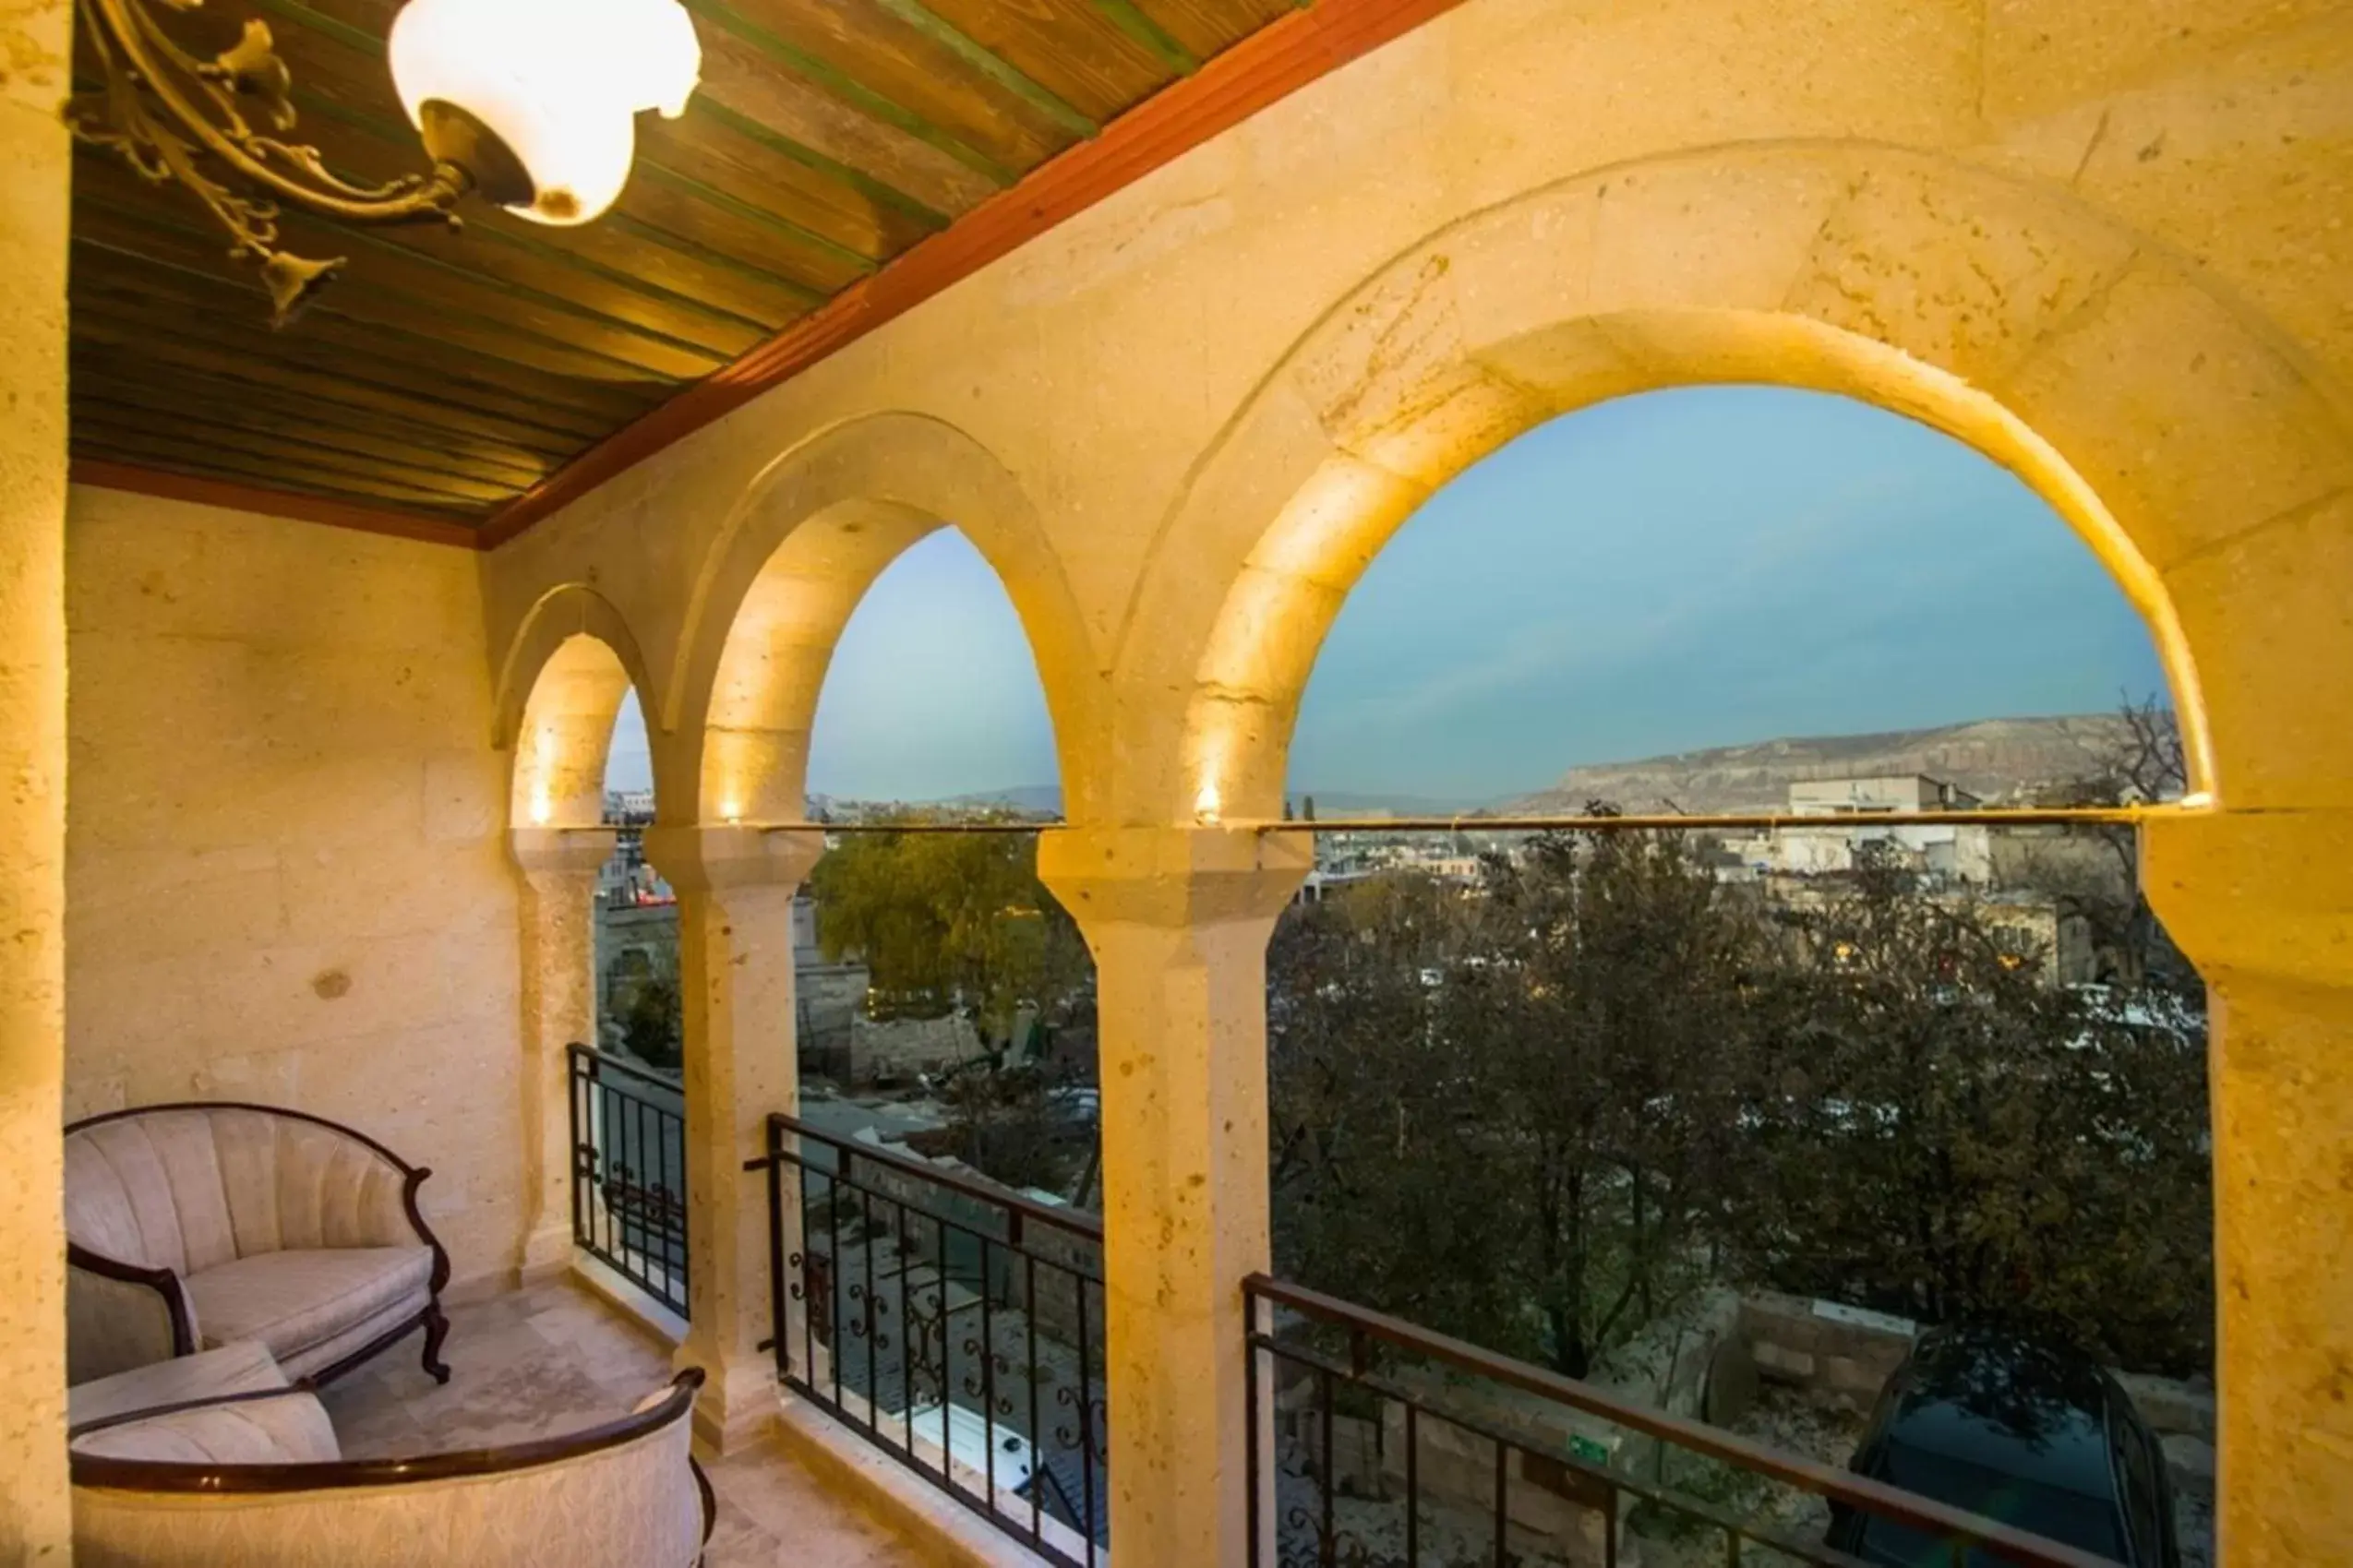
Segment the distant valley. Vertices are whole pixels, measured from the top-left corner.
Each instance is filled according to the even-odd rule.
[[[1630,760],[1582,765],[1569,769],[1554,784],[1523,795],[1489,800],[1343,790],[1294,791],[1295,808],[1313,798],[1317,815],[1447,816],[1479,812],[1547,814],[1581,811],[1590,801],[1604,799],[1628,811],[1738,812],[1783,807],[1791,783],[1838,777],[1921,773],[1946,780],[1991,803],[2013,801],[2088,773],[2122,736],[2122,722],[2113,713],[1987,719],[1932,728],[1858,735],[1790,737]],[[1045,784],[962,795],[934,804],[965,808],[1002,807],[1045,817],[1061,814],[1060,786]]]

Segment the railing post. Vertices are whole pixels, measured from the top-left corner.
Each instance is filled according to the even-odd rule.
[[[821,832],[656,826],[644,834],[646,856],[678,894],[685,1045],[684,1088],[688,1192],[690,1332],[677,1360],[707,1371],[694,1420],[699,1438],[723,1454],[757,1441],[776,1408],[774,1367],[762,1344],[770,1338],[771,1239],[761,1174],[745,1167],[765,1154],[767,1115],[798,1108],[791,904],[797,889],[822,851]]]
[[[1276,1491],[1275,1362],[1271,1353],[1253,1346],[1248,1350],[1249,1421],[1249,1568],[1272,1568],[1280,1562],[1279,1548],[1279,1513]],[[1245,1322],[1250,1334],[1270,1339],[1275,1332],[1274,1307],[1267,1299],[1253,1295],[1246,1299]]]
[[[609,829],[516,829],[510,832],[510,851],[521,873],[522,890],[520,901],[523,1069],[521,1078],[522,1118],[521,1131],[527,1215],[519,1269],[525,1284],[561,1273],[570,1265],[574,1237],[572,1180],[575,1165],[568,1044],[595,1039],[594,896],[598,871],[612,856],[618,835]]]
[[[1085,931],[1098,964],[1111,1536],[1122,1568],[1243,1568],[1251,1546],[1246,1323],[1241,1280],[1268,1264],[1264,950],[1276,919],[1305,876],[1309,842],[1207,829],[1059,830],[1042,835],[1039,873]]]

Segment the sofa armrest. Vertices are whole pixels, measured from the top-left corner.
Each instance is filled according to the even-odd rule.
[[[358,1227],[355,1245],[384,1247],[424,1245],[435,1255],[429,1287],[437,1297],[449,1282],[450,1265],[447,1251],[423,1215],[419,1191],[432,1174],[430,1167],[412,1167],[387,1148],[354,1130],[321,1121],[352,1143],[365,1149],[376,1162],[397,1174],[397,1191],[378,1183],[366,1183],[364,1203],[356,1194],[350,1204]]]
[[[71,1429],[69,1442],[76,1483],[136,1488],[150,1466],[170,1466],[169,1475],[191,1466],[332,1464],[342,1458],[331,1423],[312,1385],[306,1380],[288,1386],[188,1400],[94,1419]]]
[[[140,1568],[158,1563],[323,1562],[322,1543],[330,1543],[336,1568],[410,1568],[423,1562],[495,1563],[503,1568],[691,1568],[701,1559],[712,1517],[710,1500],[690,1457],[692,1405],[703,1373],[690,1368],[652,1405],[603,1427],[498,1449],[445,1453],[414,1458],[318,1463],[174,1463],[78,1453],[74,1466],[75,1560],[100,1568]],[[225,1414],[222,1401],[196,1415]],[[104,1435],[93,1424],[78,1442]]]
[[[69,1242],[67,1263],[68,1382],[78,1383],[196,1352],[199,1332],[193,1303],[176,1275],[167,1268],[150,1268],[119,1261]]]

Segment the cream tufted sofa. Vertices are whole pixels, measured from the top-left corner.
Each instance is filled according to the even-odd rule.
[[[449,1274],[449,1258],[417,1210],[417,1189],[428,1175],[358,1132],[305,1113],[257,1106],[208,1104],[153,1107],[86,1119],[66,1128],[65,1195],[68,1253],[68,1375],[77,1384],[159,1360],[246,1341],[264,1347],[288,1377],[324,1382],[424,1327],[424,1367],[442,1382],[450,1375],[438,1355],[449,1326],[438,1302]]]
[[[71,1446],[75,1562],[86,1568],[408,1568],[420,1564],[498,1568],[685,1568],[698,1562],[714,1517],[714,1497],[690,1454],[691,1407],[703,1373],[690,1368],[620,1419],[581,1432],[497,1449],[378,1460],[343,1460],[329,1417],[306,1382],[290,1385],[258,1347],[239,1345],[174,1362],[165,1381],[202,1394],[156,1408],[119,1408],[163,1391],[163,1383],[138,1371],[74,1390]]]

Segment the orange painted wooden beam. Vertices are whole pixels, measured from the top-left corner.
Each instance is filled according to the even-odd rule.
[[[71,483],[323,524],[414,541],[472,549],[485,548],[481,528],[450,520],[386,509],[378,509],[228,481],[197,477],[115,461],[77,458],[70,465]]]
[[[594,446],[492,516],[483,532],[482,547],[494,547],[646,459],[783,382],[1172,160],[1318,78],[1455,7],[1463,0],[1324,0],[1271,23],[1110,124],[1095,139],[1074,146],[726,366]]]

